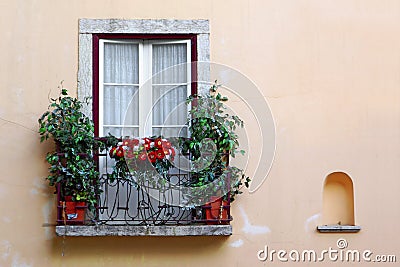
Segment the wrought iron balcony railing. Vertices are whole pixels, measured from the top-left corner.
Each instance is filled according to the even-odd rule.
[[[98,180],[99,191],[95,208],[89,210],[85,202],[75,202],[72,208],[67,205],[71,202],[60,194],[60,184],[58,188],[57,222],[59,225],[74,224],[97,225],[181,225],[204,224],[229,224],[232,219],[230,215],[229,189],[226,195],[226,201],[219,197],[211,195],[203,195],[204,199],[194,202],[190,202],[192,196],[199,192],[199,188],[188,187],[193,180],[193,172],[183,166],[188,164],[189,155],[183,153],[175,147],[176,154],[173,160],[174,167],[170,168],[162,175],[147,170],[131,172],[129,166],[125,169],[124,178],[111,176],[116,160],[110,157],[110,149],[94,153],[95,161],[100,174]]]

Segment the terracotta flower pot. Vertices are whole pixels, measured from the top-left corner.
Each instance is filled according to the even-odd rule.
[[[205,212],[207,223],[208,225],[221,224],[229,224],[228,217],[228,211],[229,207],[227,207],[229,203],[228,202],[228,201],[223,200],[222,197],[213,196],[211,197],[210,198],[210,202],[207,203],[205,208]]]
[[[87,207],[86,202],[80,201],[72,201],[72,197],[65,197],[65,223],[68,224],[84,224],[86,207]]]

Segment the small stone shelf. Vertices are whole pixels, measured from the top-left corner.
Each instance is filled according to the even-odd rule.
[[[324,225],[320,226],[317,226],[317,230],[321,233],[355,233],[360,231],[361,230],[361,226],[354,225],[356,226],[350,225]]]
[[[79,225],[61,225],[56,227],[56,232],[57,236],[82,236],[86,237],[103,236],[227,236],[232,235],[232,225],[176,225],[170,226],[166,225],[158,226],[136,226],[102,225],[93,226]]]

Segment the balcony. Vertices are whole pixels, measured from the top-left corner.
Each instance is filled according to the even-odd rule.
[[[168,158],[172,165],[161,174],[157,173],[158,169],[147,159],[140,162],[141,166],[135,162],[134,167],[127,158],[110,157],[114,151],[110,152],[110,148],[96,151],[93,156],[99,175],[96,185],[97,191],[96,196],[97,200],[95,205],[91,209],[86,202],[73,202],[74,207],[70,207],[71,201],[62,194],[62,185],[57,184],[57,219],[56,234],[60,236],[165,236],[228,235],[232,234],[229,191],[224,183],[217,191],[221,194],[227,196],[225,201],[220,197],[207,193],[200,187],[189,187],[196,178],[193,171],[189,167],[191,154],[183,152],[175,145],[174,157]],[[98,138],[100,142],[105,142],[106,138]],[[119,168],[117,172],[113,171],[118,164]],[[59,152],[61,162],[63,152]],[[144,168],[142,164],[146,165],[152,168]],[[224,158],[230,158],[226,154]],[[228,159],[225,163],[228,167]]]

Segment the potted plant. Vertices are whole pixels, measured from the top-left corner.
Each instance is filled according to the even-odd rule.
[[[111,182],[115,181],[116,179],[130,181],[138,187],[147,186],[153,188],[161,189],[165,188],[169,169],[173,167],[174,158],[176,153],[171,142],[161,136],[156,137],[134,138],[127,137],[118,139],[110,134],[107,138],[106,145],[110,158],[115,160],[112,172],[108,174],[108,177]]]
[[[218,91],[219,86],[216,81],[210,88],[209,94],[204,96],[192,95],[187,100],[187,104],[192,103],[193,105],[189,113],[188,124],[190,134],[190,138],[182,143],[182,150],[188,152],[194,169],[191,173],[192,180],[190,182],[192,198],[207,198],[202,200],[207,203],[203,208],[206,215],[206,219],[212,223],[226,223],[230,220],[228,211],[230,202],[234,201],[236,196],[242,193],[240,189],[243,184],[248,187],[251,179],[245,175],[243,170],[234,166],[229,166],[229,156],[235,157],[235,155],[239,153],[243,155],[245,151],[239,149],[239,145],[238,136],[236,132],[237,127],[243,127],[244,123],[238,116],[227,114],[224,102],[228,101],[227,97],[221,95]]]
[[[67,89],[62,88],[59,98],[52,99],[47,111],[38,119],[39,127],[40,141],[43,142],[48,139],[52,139],[55,143],[54,149],[47,153],[46,160],[50,165],[47,179],[50,186],[55,186],[59,196],[59,206],[62,210],[62,216],[61,220],[65,223],[83,223],[86,207],[93,209],[96,203],[99,191],[98,180],[98,175],[92,153],[96,145],[96,141],[94,138],[94,125],[91,119],[86,116],[81,110],[83,103],[76,98],[68,96]]]

